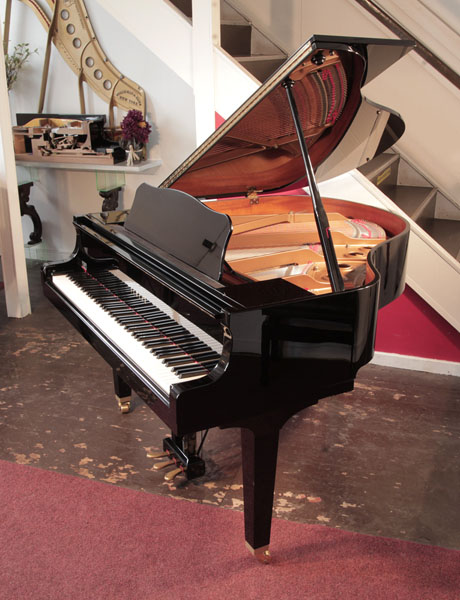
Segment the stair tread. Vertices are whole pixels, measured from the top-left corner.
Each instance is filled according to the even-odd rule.
[[[423,226],[424,230],[453,256],[456,258],[458,256],[460,249],[460,221],[445,219],[437,219],[433,218],[425,221]]]
[[[379,155],[373,159],[359,167],[359,171],[369,179],[371,180],[386,169],[388,167],[399,159],[399,155],[391,153],[384,153]]]
[[[234,56],[235,59],[239,61],[243,61],[248,62],[260,60],[280,60],[285,61],[287,57],[281,54],[275,55],[255,55],[253,54],[251,55]]]
[[[408,216],[413,217],[427,200],[431,196],[434,203],[436,192],[433,188],[428,187],[414,186],[388,185],[390,186],[382,186],[382,191],[396,203]]]
[[[250,22],[241,20],[242,21],[232,20],[223,20],[221,19],[220,23],[221,25],[230,26],[247,27],[247,26],[251,27],[252,26]]]

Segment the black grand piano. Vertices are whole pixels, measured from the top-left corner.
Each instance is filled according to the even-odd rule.
[[[404,286],[405,257],[409,231],[404,219],[367,205],[320,197],[314,173],[326,179],[364,163],[394,143],[405,128],[399,116],[364,99],[360,88],[404,55],[412,47],[405,41],[313,36],[158,188],[140,184],[131,211],[113,211],[74,217],[77,239],[74,254],[65,262],[43,265],[42,276],[45,294],[113,368],[116,396],[122,411],[127,411],[133,389],[169,427],[172,435],[164,440],[164,450],[174,468],[167,479],[179,472],[190,478],[204,474],[204,463],[196,435],[213,427],[241,427],[246,544],[259,560],[269,561],[269,543],[279,430],[292,415],[326,397],[352,390],[357,370],[372,358],[378,308],[398,297]],[[285,191],[308,185],[310,194]]]

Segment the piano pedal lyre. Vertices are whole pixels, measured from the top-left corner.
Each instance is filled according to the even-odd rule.
[[[165,451],[172,460],[172,462],[177,467],[165,474],[165,481],[171,481],[177,476],[181,474],[185,475],[188,480],[202,476],[205,472],[205,461],[198,455],[201,449],[204,438],[197,452],[196,441],[196,433],[180,436],[176,436],[172,434],[170,438],[163,439],[163,447]]]
[[[154,453],[148,452],[146,457],[157,459],[169,457],[169,459],[164,461],[155,463],[153,467],[154,470],[160,470],[164,469],[169,466],[176,465],[176,467],[172,470],[167,472],[164,477],[165,481],[169,482],[173,480],[176,476],[184,472],[184,468],[181,466],[177,467],[177,461],[169,453],[165,452]]]

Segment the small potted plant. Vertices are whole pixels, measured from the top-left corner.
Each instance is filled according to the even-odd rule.
[[[8,91],[11,90],[18,77],[20,70],[34,53],[38,53],[38,50],[31,51],[28,43],[19,43],[14,48],[12,54],[5,54],[5,63]]]
[[[121,122],[120,126],[122,131],[123,145],[128,152],[127,161],[128,166],[132,165],[135,161],[140,160],[145,157],[145,148],[152,130],[151,126],[147,121],[139,110],[131,109]]]

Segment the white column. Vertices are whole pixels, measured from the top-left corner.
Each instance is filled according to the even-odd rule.
[[[220,0],[192,0],[193,29],[192,36],[192,62],[193,86],[195,98],[196,132],[197,146],[215,131],[215,89],[214,56],[213,47],[220,44]]]
[[[11,121],[4,61],[0,59],[0,212],[0,247],[7,308],[7,316],[12,317],[23,317],[31,312],[20,210]],[[2,35],[0,30],[0,48],[3,48]]]

